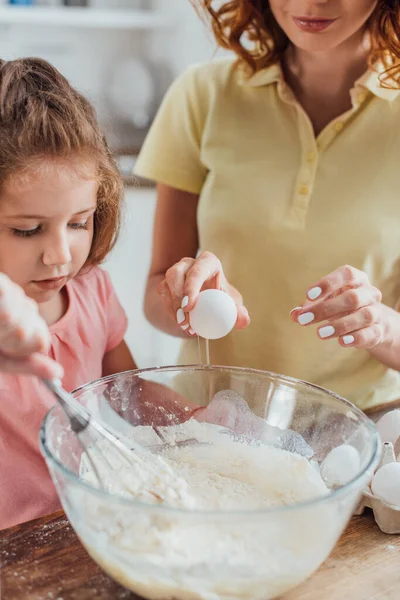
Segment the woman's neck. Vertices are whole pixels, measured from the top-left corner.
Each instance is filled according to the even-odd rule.
[[[290,47],[284,59],[283,66],[286,81],[309,116],[317,133],[333,119],[351,108],[350,90],[353,88],[355,81],[367,70],[368,47],[360,33],[331,51],[321,52],[308,52],[294,47]]]

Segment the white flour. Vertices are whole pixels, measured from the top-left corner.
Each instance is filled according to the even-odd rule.
[[[221,427],[191,420],[187,423],[160,430],[169,445],[162,456],[186,483],[180,494],[168,497],[168,504],[173,509],[119,504],[84,495],[79,500],[80,523],[77,529],[88,550],[106,571],[135,592],[149,598],[208,599],[270,599],[304,579],[316,569],[330,551],[337,529],[334,507],[325,504],[269,514],[265,509],[304,501],[330,493],[317,471],[304,457],[255,442],[249,443],[227,434]],[[119,464],[114,463],[132,496],[143,498],[143,477]],[[159,444],[160,440],[151,428],[141,427],[136,429],[135,440],[146,445]],[[201,444],[178,446],[176,442],[194,438]],[[109,488],[114,493],[121,491],[113,480]],[[90,482],[90,474],[85,467],[83,477]],[[222,511],[243,511],[232,514]]]

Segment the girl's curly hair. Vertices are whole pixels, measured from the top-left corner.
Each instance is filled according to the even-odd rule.
[[[202,8],[211,19],[212,27],[217,43],[222,47],[234,52],[241,61],[248,65],[252,73],[276,63],[280,61],[283,54],[289,45],[289,40],[274,18],[268,0],[225,0],[217,3],[214,9],[215,0],[191,0],[194,6]],[[400,0],[378,0],[377,5],[367,24],[371,40],[371,48],[368,61],[371,66],[378,60],[384,65],[385,71],[380,77],[382,85],[386,87],[400,88]]]

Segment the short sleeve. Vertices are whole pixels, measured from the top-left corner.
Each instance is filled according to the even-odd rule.
[[[128,324],[128,321],[125,312],[120,303],[117,296],[108,273],[104,272],[105,277],[106,293],[107,291],[105,311],[107,318],[107,324],[108,326],[106,352],[107,352],[117,347],[123,340],[125,336]]]
[[[207,169],[201,161],[201,144],[205,121],[206,107],[205,91],[199,77],[200,67],[192,67],[173,83],[166,95],[144,143],[135,166],[135,174],[182,190],[198,194],[202,189],[207,173]]]

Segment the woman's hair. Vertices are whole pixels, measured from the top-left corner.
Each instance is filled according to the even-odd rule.
[[[76,91],[56,69],[46,61],[36,58],[25,58],[7,62],[0,59],[0,188],[6,181],[23,173],[43,162],[51,162],[58,159],[68,161],[81,160],[95,161],[98,181],[97,207],[94,216],[94,229],[92,245],[85,266],[100,264],[117,240],[120,226],[120,217],[123,194],[123,183],[116,164],[98,124],[95,112],[89,101]]]
[[[218,44],[222,47],[234,52],[240,60],[246,64],[253,73],[280,61],[283,54],[289,45],[289,39],[275,20],[268,0],[226,0],[218,1],[214,9],[215,0],[191,0],[193,5],[200,7],[211,17],[212,28]],[[382,84],[386,87],[400,87],[400,0],[378,0],[377,5],[367,24],[371,39],[371,47],[368,64],[372,65],[380,59],[386,69],[380,78]]]

